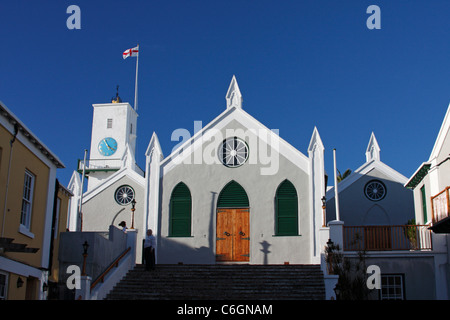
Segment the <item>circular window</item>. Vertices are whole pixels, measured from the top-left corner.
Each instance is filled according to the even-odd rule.
[[[222,145],[219,149],[219,157],[221,161],[225,166],[230,167],[238,167],[242,165],[247,161],[249,154],[249,150],[247,145],[245,141],[241,140],[236,137],[232,137],[234,138],[229,138],[223,141]]]
[[[373,180],[371,181],[370,181],[365,185],[364,192],[366,196],[369,200],[376,201],[382,200],[385,197],[386,193],[386,186],[381,181],[377,180]]]
[[[116,190],[114,197],[117,203],[121,205],[126,205],[130,203],[134,198],[135,194],[133,188],[127,185],[123,185]]]

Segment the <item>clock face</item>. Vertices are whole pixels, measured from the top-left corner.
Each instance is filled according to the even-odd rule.
[[[108,137],[103,139],[99,142],[98,148],[100,153],[105,156],[110,156],[114,154],[116,152],[117,148],[117,142],[114,138]]]
[[[224,141],[219,149],[219,157],[221,161],[225,166],[230,167],[238,167],[242,165],[247,161],[249,154],[249,149],[247,145],[244,141],[237,138],[238,137],[232,137],[234,138],[229,138]]]

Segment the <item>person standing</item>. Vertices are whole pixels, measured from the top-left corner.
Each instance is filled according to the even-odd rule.
[[[125,233],[126,233],[128,228],[127,229],[126,223],[125,221],[121,221],[119,224],[120,227],[122,227],[122,231]]]
[[[147,232],[146,237],[144,241],[144,252],[145,266],[146,270],[154,270],[155,268],[155,253],[156,239],[153,235],[151,229],[148,229]]]

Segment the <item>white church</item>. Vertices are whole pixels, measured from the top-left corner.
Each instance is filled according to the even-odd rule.
[[[157,239],[156,261],[161,264],[213,264],[227,262],[243,262],[253,264],[320,264],[321,254],[328,237],[321,200],[325,195],[326,187],[324,164],[324,148],[318,130],[314,128],[306,155],[281,138],[275,130],[270,130],[244,110],[242,95],[234,75],[226,95],[226,108],[213,120],[177,146],[171,154],[164,156],[157,136],[154,132],[146,151],[146,162],[144,170],[136,166],[135,155],[138,121],[138,113],[129,103],[122,103],[118,97],[110,103],[93,105],[92,135],[89,158],[80,161],[68,187],[73,193],[69,216],[69,231],[107,231],[110,225],[118,226],[119,222],[125,221],[128,228],[138,229],[137,263],[141,262],[142,241],[147,229],[152,229]],[[83,176],[87,177],[87,190],[82,194],[83,187]]]

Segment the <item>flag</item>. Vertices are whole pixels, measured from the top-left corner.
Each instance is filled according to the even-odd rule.
[[[131,56],[132,57],[137,57],[138,55],[139,50],[139,46],[129,49],[125,50],[123,53],[123,59],[127,59],[126,58]]]

